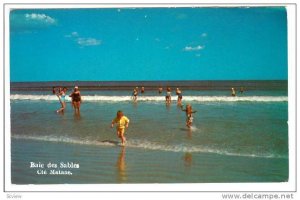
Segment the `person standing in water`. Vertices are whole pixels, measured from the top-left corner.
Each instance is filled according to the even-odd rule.
[[[138,91],[136,88],[133,90],[132,97],[133,101],[136,102],[137,101]]]
[[[234,88],[230,89],[232,90],[231,95],[232,96],[236,96],[236,93]]]
[[[198,112],[193,110],[191,105],[189,104],[187,104],[185,109],[183,109],[183,106],[181,107],[183,112],[184,110],[186,114],[186,126],[189,128],[191,128],[193,121],[193,113],[194,113]]]
[[[144,93],[145,92],[145,88],[143,86],[141,89],[141,93]]]
[[[242,86],[240,89],[240,93],[243,94],[244,90],[244,88]]]
[[[182,104],[182,93],[180,89],[178,87],[176,90],[177,97],[178,95],[177,104],[180,105]]]
[[[57,88],[53,86],[52,89],[52,93],[55,94],[57,93],[56,89]]]
[[[128,128],[129,124],[129,119],[125,116],[124,115],[122,111],[120,109],[117,113],[117,114],[116,118],[113,119],[111,124],[111,128],[113,128],[115,123],[117,124],[116,128],[117,132],[117,136],[121,139],[121,145],[124,146],[126,142],[125,133],[125,128]]]
[[[171,102],[171,88],[169,87],[167,88],[166,99],[166,104],[170,104]]]
[[[61,104],[61,107],[58,111],[57,109],[57,113],[61,112],[65,112],[64,111],[66,107],[66,103],[65,100],[67,89],[65,86],[63,89],[59,89],[59,93],[56,94],[59,99],[59,100]]]
[[[82,102],[82,100],[80,92],[78,86],[75,86],[74,89],[74,91],[68,96],[72,98],[72,104],[75,110],[75,113],[79,114],[80,112],[80,106]]]
[[[158,93],[161,94],[163,90],[163,88],[161,87],[158,88]]]

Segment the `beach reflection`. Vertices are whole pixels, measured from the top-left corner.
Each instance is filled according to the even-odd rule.
[[[192,130],[189,128],[187,128],[186,135],[188,139],[192,139]]]
[[[166,105],[166,108],[169,113],[171,109],[171,104],[169,103],[164,104]]]
[[[126,167],[125,158],[125,147],[121,147],[121,149],[116,165],[117,165],[118,175],[118,182],[123,183],[127,181]]]
[[[136,109],[138,105],[138,103],[134,101],[132,103],[134,109]]]
[[[64,111],[60,111],[62,112],[57,112],[58,115],[63,116],[64,116]]]
[[[81,117],[80,112],[74,112],[74,120],[77,121],[81,120]]]
[[[186,168],[190,168],[192,165],[192,154],[190,152],[186,152],[184,156],[184,164]]]
[[[193,136],[192,131],[192,129],[190,128],[181,128],[179,129],[183,131],[187,133],[186,134],[187,139],[192,139],[192,134]]]

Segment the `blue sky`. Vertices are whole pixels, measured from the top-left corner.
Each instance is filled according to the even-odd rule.
[[[89,81],[168,80],[283,80],[287,79],[287,16],[285,8],[257,8],[241,7],[239,8],[144,8],[76,9],[53,9],[13,10],[10,14],[10,75],[11,81],[71,81],[76,80]]]

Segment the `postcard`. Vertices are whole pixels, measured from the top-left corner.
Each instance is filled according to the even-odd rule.
[[[254,4],[222,5],[196,4],[192,5],[176,4],[136,4],[8,4],[4,4],[5,48],[5,133],[5,191],[44,191],[48,192],[69,191],[117,192],[122,191],[142,192],[169,191],[195,192],[234,191],[295,191],[295,169],[290,167],[295,161],[295,113],[289,109],[295,105],[295,67],[293,63],[293,32],[295,24],[289,22],[295,12],[293,4]]]

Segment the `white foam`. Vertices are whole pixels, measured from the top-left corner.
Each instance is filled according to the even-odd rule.
[[[207,102],[288,102],[288,96],[244,96],[240,97],[222,96],[184,96],[184,101]],[[82,96],[83,101],[98,102],[119,102],[132,101],[131,96],[104,96],[97,95],[93,96]],[[58,97],[54,95],[30,95],[12,94],[10,97],[11,100],[18,100],[45,101],[58,101]],[[153,102],[165,102],[165,96],[140,96],[137,101],[148,102],[146,101]],[[71,101],[70,97],[66,96],[66,101]],[[176,101],[178,98],[174,96],[171,100]]]
[[[193,126],[191,126],[190,129],[192,131],[197,131],[199,129],[197,127]]]
[[[225,150],[210,148],[201,146],[189,146],[182,144],[171,144],[173,145],[159,144],[155,143],[144,140],[130,140],[126,142],[126,147],[139,148],[150,150],[155,150],[173,152],[180,152],[187,153],[185,152],[194,153],[209,153],[221,155],[232,156],[248,157],[267,158],[287,158],[286,156],[276,155],[267,153],[257,154],[252,153],[252,154],[232,152]],[[54,142],[67,143],[83,145],[107,146],[115,146],[117,145],[111,142],[102,141],[98,140],[80,139],[71,138],[63,136],[31,136],[13,135],[12,138],[17,139],[25,139],[41,141]]]

